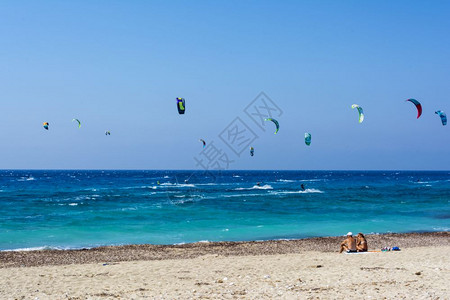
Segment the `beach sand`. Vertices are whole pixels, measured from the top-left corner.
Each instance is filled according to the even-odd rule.
[[[0,299],[192,299],[318,299],[381,299],[385,298],[416,299],[450,299],[450,232],[437,233],[373,235],[367,237],[370,249],[378,249],[384,246],[399,246],[402,250],[398,252],[376,252],[361,254],[337,254],[338,244],[342,237],[307,239],[303,240],[231,243],[201,243],[173,246],[159,246],[145,245],[96,248],[88,250],[62,251],[0,252]]]

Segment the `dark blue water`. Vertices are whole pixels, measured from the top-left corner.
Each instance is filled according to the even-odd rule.
[[[387,172],[305,171],[230,171],[205,174],[201,172],[185,171],[0,171],[0,250],[48,247],[55,248],[73,248],[140,243],[169,244],[203,241],[231,241],[281,239],[342,235],[349,231],[371,233],[426,231],[450,231],[450,172]]]

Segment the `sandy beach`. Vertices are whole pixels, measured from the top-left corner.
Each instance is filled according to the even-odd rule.
[[[414,299],[448,299],[450,272],[450,232],[435,233],[372,235],[367,236],[370,249],[378,249],[384,246],[399,246],[402,250],[398,252],[373,252],[362,254],[337,254],[337,243],[343,237],[318,238],[301,240],[228,243],[200,243],[172,246],[139,245],[95,248],[87,250],[8,252],[0,252],[0,299],[176,299],[269,299],[273,298],[290,299],[371,299],[389,298]]]

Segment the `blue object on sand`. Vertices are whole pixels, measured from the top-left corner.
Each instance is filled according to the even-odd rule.
[[[392,251],[400,251],[400,248],[398,247],[392,247]]]

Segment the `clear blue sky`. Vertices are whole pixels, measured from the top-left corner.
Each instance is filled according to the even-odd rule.
[[[196,169],[194,158],[202,149],[199,137],[220,146],[234,161],[230,169],[450,169],[450,125],[442,126],[434,111],[439,109],[450,113],[450,34],[450,2],[445,1],[35,1],[0,1],[0,112],[2,127],[0,134],[0,168],[79,169]],[[217,136],[238,115],[259,136],[254,142],[255,156],[251,158],[247,152],[237,158]],[[264,133],[244,114],[244,109],[262,90],[284,111],[278,118],[281,128],[276,136],[272,127]],[[187,114],[181,117],[176,110],[175,97],[184,97],[187,102]],[[422,102],[424,113],[417,121],[414,105],[405,102],[410,97]],[[356,111],[349,108],[355,102],[365,109],[366,120],[359,125]],[[312,133],[312,145],[308,148],[303,141],[305,131]],[[77,117],[84,123],[80,130],[70,121]],[[43,121],[51,123],[49,132],[42,128]],[[111,130],[111,136],[104,136],[104,130]]]

